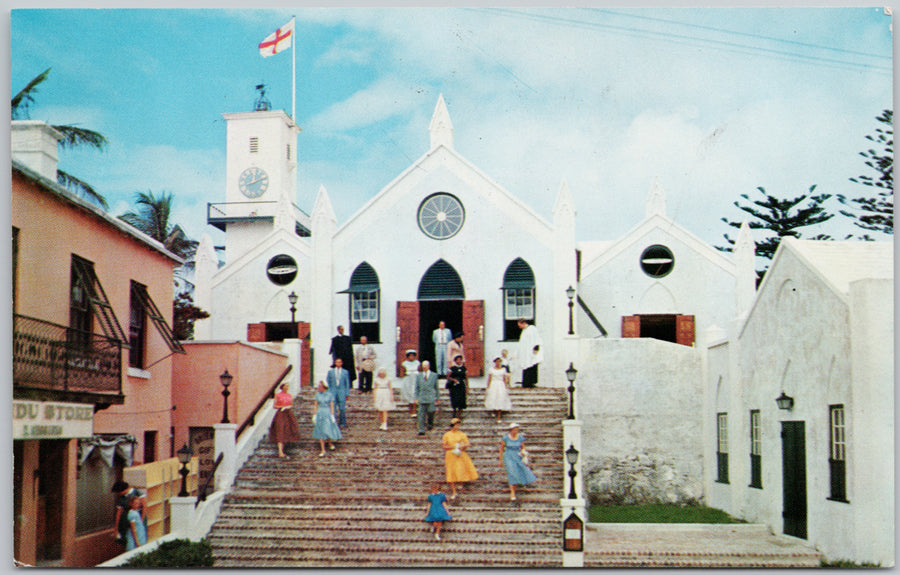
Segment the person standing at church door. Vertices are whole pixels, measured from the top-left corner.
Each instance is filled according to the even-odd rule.
[[[344,334],[344,326],[337,326],[338,335],[334,336],[331,341],[331,347],[329,351],[333,360],[340,358],[343,362],[344,368],[348,370],[351,388],[356,378],[356,370],[354,366],[354,354],[352,341],[350,336]]]
[[[367,393],[372,391],[373,375],[375,368],[375,359],[377,355],[374,347],[369,344],[366,336],[360,337],[360,344],[356,349],[355,353],[356,365],[359,375],[359,389],[361,393]]]
[[[334,364],[327,374],[326,379],[328,390],[333,396],[334,407],[338,408],[338,426],[346,428],[346,399],[349,394],[350,384],[349,373],[342,367],[343,363],[341,358],[334,359]]]
[[[518,327],[522,330],[520,334],[518,357],[523,370],[522,379],[522,388],[534,388],[538,383],[538,368],[539,364],[543,359],[543,352],[541,348],[541,339],[537,328],[524,319],[518,319]]]
[[[447,345],[452,339],[452,334],[451,330],[447,328],[444,321],[440,321],[438,328],[433,331],[432,339],[435,346],[435,363],[436,371],[440,377],[445,376],[448,365],[447,358]]]
[[[453,340],[448,343],[447,348],[447,356],[448,366],[451,366],[455,364],[456,357],[461,356],[463,359],[463,364],[465,364],[464,346],[463,342],[464,334],[463,332],[457,332],[455,335]]]

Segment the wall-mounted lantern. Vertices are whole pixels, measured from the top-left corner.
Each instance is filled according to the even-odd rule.
[[[781,395],[775,400],[777,405],[779,409],[786,410],[791,410],[795,401],[792,397],[788,396],[782,391]]]

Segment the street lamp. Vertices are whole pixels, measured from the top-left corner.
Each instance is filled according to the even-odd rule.
[[[570,398],[569,415],[568,413],[567,419],[575,419],[574,412],[574,403],[573,401],[575,388],[574,383],[577,376],[577,369],[574,368],[571,362],[569,368],[565,370],[566,377],[569,382],[568,390]]]
[[[568,335],[574,335],[573,322],[573,315],[574,299],[576,291],[571,285],[566,289],[566,294],[569,300],[568,302],[569,312],[569,326]]]
[[[224,399],[223,416],[221,423],[230,423],[228,416],[228,396],[231,394],[227,387],[232,383],[233,377],[226,368],[225,372],[219,376],[223,389],[222,394]]]
[[[782,391],[781,395],[775,400],[779,408],[783,410],[791,410],[795,401],[792,397],[788,396]]]
[[[291,314],[291,322],[295,324],[295,315],[296,309],[295,305],[299,299],[297,295],[292,291],[288,296],[289,303],[291,304],[290,310]]]
[[[187,467],[187,464],[190,463],[193,453],[192,449],[187,446],[185,443],[184,446],[176,452],[178,460],[182,466],[179,472],[182,477],[181,489],[178,495],[180,497],[188,497],[189,493],[187,490],[187,477],[190,472]]]
[[[577,474],[574,467],[578,460],[579,452],[571,443],[570,446],[565,452],[566,459],[570,466],[568,474],[570,478],[570,492],[568,496],[569,499],[577,499],[575,484],[575,478]]]

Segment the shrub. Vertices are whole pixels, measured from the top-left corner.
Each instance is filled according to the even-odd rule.
[[[187,539],[177,539],[162,543],[152,551],[134,556],[123,567],[139,567],[143,568],[164,567],[209,567],[213,565],[212,547],[206,539],[197,542],[193,542]]]

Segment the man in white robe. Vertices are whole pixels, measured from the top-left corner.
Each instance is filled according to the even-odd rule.
[[[528,388],[535,387],[538,382],[538,365],[543,359],[543,352],[541,348],[541,340],[540,335],[537,329],[534,325],[530,325],[526,320],[520,319],[517,326],[522,330],[520,334],[518,356],[522,370],[522,388]]]

